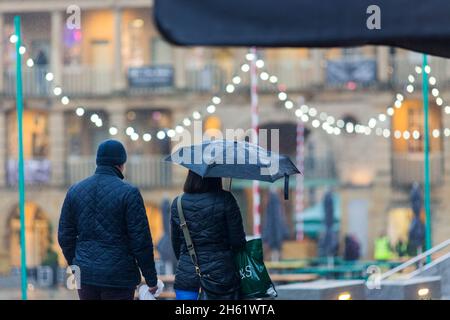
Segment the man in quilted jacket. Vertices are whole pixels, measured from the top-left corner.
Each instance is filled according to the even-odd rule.
[[[68,264],[75,266],[73,270],[79,270],[79,276],[81,287],[78,291],[81,300],[94,300],[133,299],[136,287],[141,281],[141,271],[151,293],[156,292],[157,278],[154,261],[152,240],[143,200],[138,189],[124,181],[123,171],[127,156],[124,146],[117,140],[107,140],[99,144],[96,161],[97,167],[93,175],[72,186],[69,190],[64,201],[59,222],[58,240]]]

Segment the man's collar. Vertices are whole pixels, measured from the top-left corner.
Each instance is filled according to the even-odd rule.
[[[98,165],[95,171],[95,174],[103,174],[116,176],[120,178],[120,179],[124,179],[124,175],[122,173],[117,167],[111,166],[100,165],[99,167]]]

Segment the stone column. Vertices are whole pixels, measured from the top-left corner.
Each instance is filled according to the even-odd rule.
[[[178,89],[184,89],[186,86],[186,76],[185,49],[181,48],[174,48],[174,62],[173,62],[175,77],[175,87]]]
[[[0,57],[0,93],[1,95],[4,91],[4,67],[3,54],[1,54]],[[3,53],[4,51],[4,36],[3,32],[0,32],[0,52]],[[4,14],[2,13],[0,13],[0,30],[4,30]]]
[[[118,131],[117,135],[110,137],[120,141],[126,145],[127,139],[125,132],[127,125],[126,114],[126,110],[125,106],[115,104],[117,105],[110,105],[107,110],[109,119],[109,127],[115,127],[119,130]]]
[[[6,112],[4,111],[0,111],[0,188],[4,187],[6,186],[6,182],[7,176],[6,177],[7,156],[7,144],[6,131],[7,133],[6,126]]]
[[[449,180],[450,182],[450,140],[447,138],[443,137],[442,140],[443,140],[442,147],[443,148],[442,153],[444,157],[444,161],[445,175],[444,174],[445,179],[445,183],[446,185]],[[442,115],[442,124],[443,128],[449,128],[450,126],[450,120],[448,116]]]
[[[50,184],[53,186],[60,186],[64,185],[65,181],[65,169],[66,151],[66,147],[65,134],[66,136],[64,121],[64,114],[62,110],[54,109],[49,113],[48,127],[49,129],[49,137],[50,151],[49,158],[51,162],[51,177]]]
[[[62,86],[62,79],[63,57],[63,17],[61,11],[52,11],[51,14],[51,38],[50,71],[54,74],[53,87],[58,86]]]
[[[122,9],[118,8],[115,8],[113,13],[114,17],[114,68],[113,72],[114,78],[114,82],[113,87],[116,92],[120,92],[125,90],[125,85],[126,87],[125,81],[122,62]]]
[[[389,79],[389,48],[385,46],[381,46],[383,47],[377,47],[376,49],[377,67],[378,81],[382,83],[387,83]]]
[[[309,49],[311,50],[312,70],[312,78],[314,82],[314,84],[322,84],[323,80],[324,80],[323,63],[323,55],[321,50],[317,49]]]

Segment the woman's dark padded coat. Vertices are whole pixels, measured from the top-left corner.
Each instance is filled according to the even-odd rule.
[[[58,240],[68,264],[79,266],[81,273],[81,284],[85,284],[109,287],[136,287],[141,281],[140,269],[148,285],[155,286],[157,282],[153,253],[153,245],[143,200],[137,188],[123,181],[123,175],[117,168],[110,166],[98,166],[94,175],[72,186],[68,192],[62,208],[58,233]]]
[[[210,274],[213,279],[223,284],[227,284],[232,288],[239,284],[239,276],[234,263],[233,251],[242,248],[246,243],[241,214],[236,201],[231,193],[224,191],[206,193],[185,193],[182,198],[182,207],[198,258],[201,272]],[[196,291],[200,288],[199,280],[188,252],[180,224],[176,199],[172,202],[171,213],[171,234],[174,251],[178,261],[175,279],[174,288],[181,290]]]

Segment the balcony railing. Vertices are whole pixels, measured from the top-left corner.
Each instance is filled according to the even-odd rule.
[[[284,84],[289,91],[305,90],[319,87],[334,88],[353,82],[361,86],[377,85],[378,81],[376,74],[377,62],[375,58],[367,57],[334,59],[318,62],[310,58],[300,59],[267,59],[265,68],[269,74],[277,76],[279,84]],[[181,68],[175,68],[170,65],[152,65],[135,68],[138,81],[141,74],[148,76],[148,84],[135,86],[130,81],[130,74],[129,70],[124,73],[125,88],[126,94],[135,95],[142,95],[156,93],[170,93],[178,91],[197,92],[216,92],[221,90],[230,79],[230,74],[216,62],[212,61],[199,67],[188,66]],[[111,95],[114,90],[114,71],[112,67],[100,67],[85,65],[63,66],[61,85],[65,94],[73,97],[98,96]],[[49,66],[36,66],[23,69],[24,95],[30,97],[50,97],[51,83],[44,79]],[[389,63],[394,68],[390,80],[394,86],[406,86],[410,74],[415,75],[416,82],[420,83],[421,77],[415,74],[415,66],[422,63],[407,56],[396,56]],[[431,72],[441,86],[450,84],[450,60],[436,57],[431,57],[429,61]],[[8,96],[15,96],[15,71],[13,67],[4,71],[4,94]],[[276,90],[276,86],[268,81],[259,81],[259,90],[263,92],[271,92]],[[247,87],[249,83],[248,74],[242,77],[241,87]],[[240,66],[235,64],[234,69],[238,70]]]
[[[130,181],[138,187],[147,188],[153,188],[170,187],[172,184],[172,164],[164,161],[162,156],[131,156],[128,162],[127,175]]]
[[[397,186],[410,187],[415,182],[422,184],[424,183],[424,157],[422,153],[410,154],[393,154],[392,161],[392,183]],[[429,158],[430,160],[430,181],[431,185],[438,185],[442,183],[443,175],[443,153],[431,153]]]
[[[23,87],[23,92],[24,96],[35,97],[44,97],[49,96],[51,86],[49,82],[44,79],[48,68],[36,66],[32,68],[27,68],[23,69],[22,73]],[[14,69],[8,69],[3,73],[4,81],[4,94],[8,96],[14,96],[16,91],[16,73]]]
[[[99,96],[112,94],[113,88],[113,71],[111,68],[87,66],[64,66],[62,74],[63,80],[62,80],[64,92],[70,96],[93,96],[97,95]]]
[[[227,76],[223,69],[216,65],[212,64],[209,64],[201,68],[190,68],[185,70],[185,74],[186,80],[185,88],[187,91],[202,92],[212,92],[217,91],[224,87],[227,80]]]
[[[170,187],[172,184],[172,165],[163,161],[163,156],[149,156],[130,156],[126,166],[125,176],[128,181],[140,188],[159,188]],[[95,156],[70,156],[67,160],[67,184],[70,185],[75,183],[93,174],[96,166],[95,163]]]
[[[197,68],[190,67],[175,70],[169,65],[152,65],[139,68],[131,68],[124,74],[125,88],[126,94],[135,95],[158,93],[171,93],[178,90],[192,92],[215,92],[224,87],[228,77],[223,69],[215,64],[207,64]],[[62,70],[62,80],[60,84],[64,93],[71,97],[107,96],[114,92],[114,72],[112,68],[106,67],[98,67],[86,65],[77,66],[64,66]],[[51,83],[44,79],[48,70],[47,66],[36,66],[23,69],[23,84],[24,96],[31,97],[51,97]],[[16,76],[14,68],[5,71],[3,75],[4,79],[4,94],[11,97],[15,95],[15,86]]]
[[[287,86],[287,90],[293,91],[300,90],[323,84],[324,74],[324,69],[320,66],[315,65],[311,59],[281,60],[272,60],[268,59],[266,62],[267,71],[271,74],[277,76],[278,82]],[[268,81],[260,81],[260,90],[265,91],[270,91],[274,90],[274,86]]]
[[[40,185],[49,183],[51,178],[51,165],[50,160],[46,159],[41,159],[38,158],[34,159],[24,160],[24,164],[25,182],[26,185]],[[7,182],[8,186],[17,186],[18,182],[18,160],[14,159],[9,159],[7,163]]]

